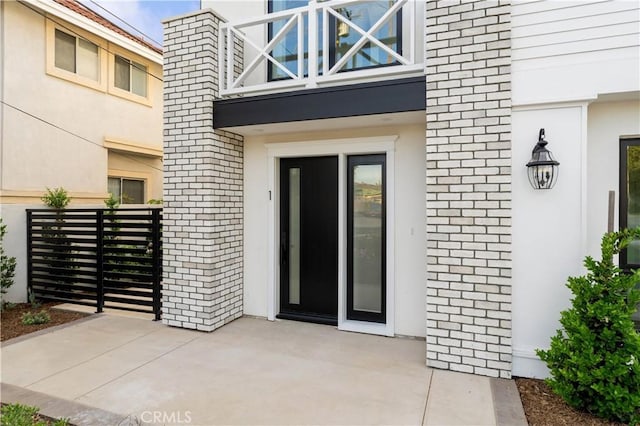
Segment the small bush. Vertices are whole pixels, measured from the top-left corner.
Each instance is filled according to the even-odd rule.
[[[41,306],[41,304],[36,297],[34,293],[31,293],[28,298],[31,305],[32,309],[39,309]]]
[[[105,199],[104,202],[106,207],[111,210],[114,210],[118,208],[120,204],[119,200],[115,197],[113,193],[109,193],[109,198]]]
[[[48,323],[51,319],[49,315],[44,309],[39,312],[27,312],[22,315],[21,321],[23,325],[35,325]]]
[[[68,195],[67,191],[63,187],[52,189],[46,187],[47,191],[41,199],[48,207],[59,209],[64,209],[71,202],[71,198]]]
[[[568,278],[567,287],[573,292],[572,307],[562,312],[560,322],[562,327],[551,340],[550,349],[536,351],[541,360],[546,363],[551,373],[551,378],[546,380],[550,387],[570,405],[578,409],[590,412],[600,417],[637,425],[640,419],[640,337],[636,331],[631,317],[640,298],[640,292],[634,287],[640,279],[640,270],[629,273],[625,273],[613,263],[613,256],[625,248],[632,240],[640,238],[640,228],[605,234],[601,240],[602,260],[598,262],[590,257],[586,258],[584,263],[589,273],[583,276]]]
[[[16,258],[7,256],[5,252],[3,240],[6,233],[6,226],[2,222],[2,218],[0,218],[0,310],[3,310],[5,306],[4,296],[10,287],[14,284],[14,280],[16,264]]]

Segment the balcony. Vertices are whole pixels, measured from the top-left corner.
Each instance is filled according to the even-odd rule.
[[[345,82],[367,82],[419,75],[423,72],[422,31],[422,10],[417,10],[416,5],[421,0],[394,0],[386,1],[340,0],[322,1],[310,0],[307,6],[273,12],[259,17],[221,24],[219,38],[219,67],[221,87],[220,96],[227,96],[278,92],[336,85]]]

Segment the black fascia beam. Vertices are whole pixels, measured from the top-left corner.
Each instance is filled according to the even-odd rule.
[[[220,128],[277,123],[382,114],[426,110],[426,80],[423,76],[408,78],[304,90],[238,98],[214,100],[213,128]]]

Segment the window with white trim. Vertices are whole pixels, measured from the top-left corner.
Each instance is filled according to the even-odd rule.
[[[135,179],[119,177],[108,177],[108,192],[114,196],[121,204],[145,204],[145,180],[141,179]]]
[[[55,59],[54,61],[55,67],[98,82],[100,78],[100,63],[99,46],[83,38],[68,33],[56,28],[55,31]]]
[[[640,226],[640,138],[626,138],[620,140],[620,166],[619,170],[620,174],[620,197],[619,220],[620,228],[636,228]],[[628,247],[621,252],[619,258],[621,268],[628,271],[640,268],[640,241],[637,240],[630,243]],[[636,324],[636,328],[640,330],[640,303],[637,310],[632,316]],[[640,282],[636,286],[640,291]]]
[[[114,86],[118,88],[143,97],[147,97],[147,66],[137,62],[115,54],[114,67]]]

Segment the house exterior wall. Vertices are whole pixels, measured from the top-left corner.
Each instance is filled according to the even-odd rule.
[[[173,326],[211,331],[241,316],[243,309],[243,136],[213,129],[213,100],[218,96],[216,40],[221,19],[210,11],[202,11],[165,22],[164,104],[166,113],[164,117],[164,201],[163,224],[166,230],[163,234],[163,323]]]
[[[396,164],[394,182],[396,222],[395,229],[396,240],[395,251],[395,334],[425,337],[425,311],[424,307],[426,271],[424,265],[424,255],[426,251],[426,242],[423,237],[425,222],[423,211],[425,186],[420,183],[425,172],[424,125],[411,125],[368,128],[356,128],[359,118],[353,118],[351,124],[354,128],[337,131],[321,131],[245,137],[244,195],[245,251],[244,314],[266,317],[268,302],[267,282],[268,270],[268,216],[264,213],[268,210],[269,200],[268,196],[269,186],[267,144],[324,140],[340,140],[348,143],[349,139],[383,135],[397,135],[395,158]]]
[[[52,46],[47,40],[47,18],[19,2],[0,2],[0,26],[2,49],[1,97],[4,104],[0,105],[0,140],[2,145],[0,161],[0,215],[8,226],[6,245],[10,256],[16,256],[18,261],[15,282],[8,295],[8,299],[14,301],[26,301],[26,272],[25,209],[44,207],[40,199],[46,188],[62,187],[70,191],[73,206],[92,204],[102,205],[107,196],[108,150],[103,146],[106,139],[112,138],[161,149],[162,132],[161,121],[162,112],[161,82],[149,77],[149,90],[152,106],[145,105],[47,74],[47,53]],[[127,165],[120,164],[124,170],[143,170],[154,183],[162,181],[162,165],[160,161],[125,153]],[[162,186],[153,184],[147,189],[151,198],[162,198]],[[150,74],[161,76],[161,65],[147,60]],[[49,15],[74,31],[82,30]],[[104,46],[111,46],[106,40]]]
[[[241,143],[241,137],[210,128],[186,131],[191,106],[190,101],[168,107],[170,156],[176,159],[172,182],[179,188],[197,191],[181,199],[174,193],[174,252],[170,254],[171,293],[167,301],[176,316],[173,325],[197,327],[180,309],[198,299],[192,294],[210,294],[222,281],[180,287],[181,281],[208,274],[205,267],[182,264],[193,253],[201,236],[189,229],[187,220],[198,220],[201,198],[193,194],[211,194],[210,188],[194,186],[178,176],[199,176],[200,165],[188,170],[184,150],[198,151],[210,145],[233,146],[235,161],[244,161],[242,175],[230,184],[240,187],[242,209],[231,208],[243,218],[242,284],[229,290],[243,301],[242,313],[267,317],[269,295],[265,283],[269,268],[267,144],[399,134],[396,156],[397,225],[395,333],[427,337],[426,357],[428,366],[497,377],[544,377],[549,373],[535,354],[536,348],[546,348],[558,325],[559,312],[571,303],[566,278],[583,272],[582,260],[586,254],[597,255],[607,216],[607,191],[618,188],[619,137],[640,135],[640,40],[640,5],[634,2],[528,2],[490,1],[466,2],[433,0],[425,4],[426,135],[418,136],[421,126],[365,128],[354,123],[348,130],[314,130],[249,136]],[[551,191],[534,191],[528,182],[526,166],[540,129],[545,127],[549,148],[561,164],[558,182]],[[231,3],[212,0],[203,2],[230,19],[266,13],[266,1],[253,1],[236,10]],[[215,319],[217,325],[240,314],[235,307],[217,310],[226,320]],[[188,74],[166,83],[176,92]],[[181,21],[173,31],[188,31],[194,21]],[[411,229],[426,226],[426,238],[415,238]],[[426,186],[415,185],[417,174],[424,172]],[[206,255],[208,260],[230,260],[223,255]],[[414,301],[425,296],[426,309]],[[414,286],[415,280],[423,280],[422,290]],[[417,192],[426,193],[426,206]],[[207,52],[206,61],[216,53]]]
[[[511,147],[510,4],[506,2],[479,2],[458,4],[447,1],[427,2],[426,34],[427,128],[426,136],[427,216],[427,366],[505,378],[511,378]]]
[[[571,294],[565,285],[568,276],[583,274],[582,260],[586,254],[599,256],[599,244],[607,224],[607,199],[609,189],[618,192],[619,136],[640,135],[638,120],[640,104],[640,30],[640,6],[635,2],[545,2],[515,3],[512,10],[513,167],[513,375],[544,378],[549,372],[535,354],[535,349],[548,347],[550,338],[559,326],[559,312],[569,306]],[[561,164],[557,185],[551,191],[534,191],[527,182],[525,163],[529,160],[540,128],[545,128],[548,147]]]

